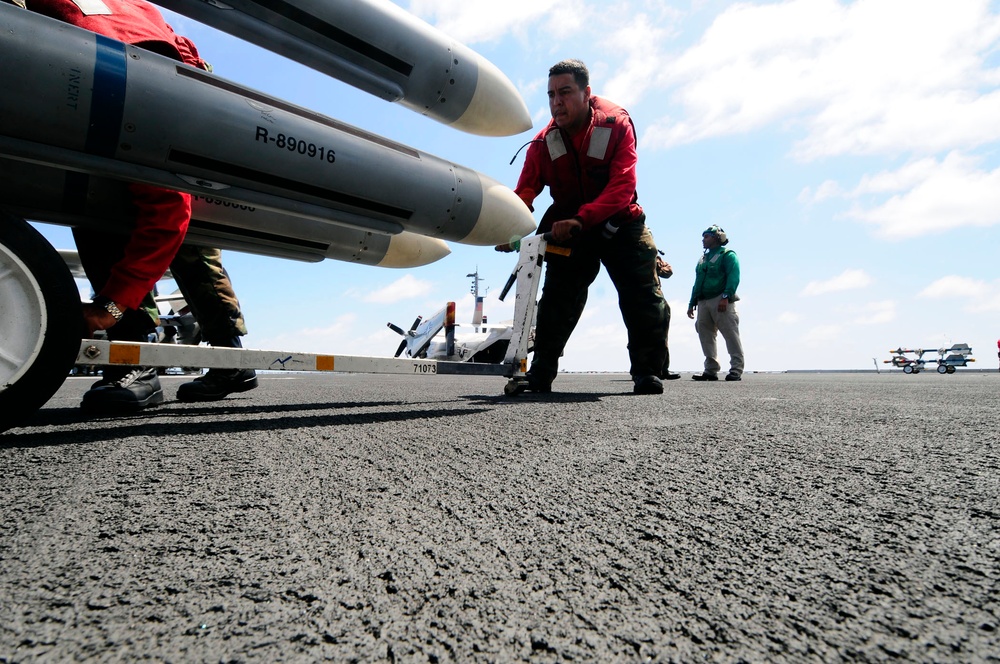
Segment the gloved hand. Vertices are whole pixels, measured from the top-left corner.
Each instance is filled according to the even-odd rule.
[[[658,256],[656,259],[656,269],[657,273],[660,277],[665,279],[671,277],[673,273],[672,267],[662,258]]]

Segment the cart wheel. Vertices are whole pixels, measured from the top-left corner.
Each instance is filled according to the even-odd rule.
[[[903,367],[903,372],[906,374],[910,374],[914,372],[914,369],[912,365],[907,365]]]
[[[504,388],[504,396],[516,396],[525,391],[526,385],[526,381],[515,378],[511,378],[506,384]]]
[[[952,365],[948,365],[947,368],[947,372],[948,374],[952,374],[956,372],[956,367]]]
[[[948,366],[942,364],[937,366],[937,372],[940,374],[944,374],[948,373]]]
[[[82,323],[79,294],[74,281],[64,261],[41,234],[20,218],[0,211],[0,431],[4,431],[35,412],[59,389],[71,370],[80,346]]]

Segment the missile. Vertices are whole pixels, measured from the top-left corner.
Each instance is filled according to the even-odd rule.
[[[156,0],[159,5],[284,56],[387,101],[396,102],[416,112],[463,131],[481,136],[509,136],[529,130],[532,124],[526,104],[514,85],[497,67],[478,54],[387,0],[179,0]]]
[[[446,242],[404,231],[396,235],[384,235],[294,216],[199,195],[192,198],[192,220],[185,240],[191,243],[289,259],[313,262],[329,259],[380,267],[405,268],[423,266],[445,257],[451,252]],[[128,233],[135,217],[126,183],[44,166],[0,159],[0,197],[6,210],[32,220],[113,232]]]
[[[380,234],[395,235],[405,230],[429,237],[475,245],[500,244],[532,232],[535,223],[527,207],[509,188],[475,171],[144,50],[0,2],[0,62],[0,87],[6,91],[0,98],[0,155],[112,179],[141,182]]]

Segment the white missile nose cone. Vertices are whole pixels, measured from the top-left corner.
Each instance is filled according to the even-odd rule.
[[[406,268],[423,266],[434,262],[450,254],[450,248],[444,241],[410,232],[405,231],[390,237],[389,245],[383,258],[377,265],[381,267],[396,268]]]
[[[478,77],[475,91],[467,109],[460,117],[449,125],[460,130],[474,135],[500,137],[516,135],[532,128],[531,117],[525,102],[511,81],[493,64],[477,54],[478,64]]]
[[[513,191],[487,176],[479,174],[482,190],[482,210],[471,232],[460,241],[464,244],[487,246],[494,246],[522,238],[532,233],[535,228],[535,222],[528,207]]]

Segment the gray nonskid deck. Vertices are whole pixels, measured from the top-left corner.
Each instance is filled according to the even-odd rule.
[[[133,417],[85,420],[76,406],[93,379],[72,379],[27,425],[0,436],[0,661],[120,660],[143,657],[173,661],[549,661],[834,660],[995,661],[1000,650],[1000,515],[999,374],[747,374],[741,384],[668,381],[664,396],[633,396],[626,375],[560,375],[553,395],[501,397],[504,378],[467,376],[263,375],[260,389],[206,405],[172,401],[181,378],[163,378],[167,404]]]

